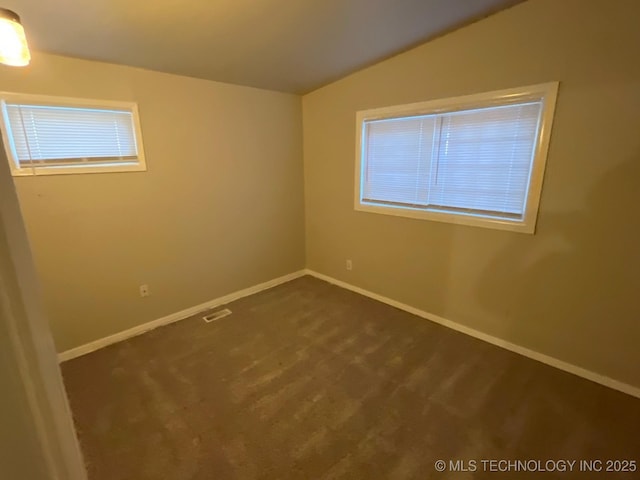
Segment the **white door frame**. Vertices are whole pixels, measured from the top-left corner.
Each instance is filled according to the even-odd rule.
[[[6,321],[12,348],[9,354],[14,356],[28,401],[29,410],[36,430],[35,434],[38,439],[50,480],[87,480],[87,475],[75,430],[48,321],[43,311],[39,290],[39,284],[4,146],[0,137],[0,233],[8,245],[8,256],[3,259],[0,275],[0,294],[11,307],[3,309],[1,321]],[[3,250],[0,255],[7,255]]]

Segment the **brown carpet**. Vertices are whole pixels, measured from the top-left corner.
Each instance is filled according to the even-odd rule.
[[[305,277],[227,305],[234,314],[209,325],[199,317],[188,319],[63,364],[63,371],[91,480],[362,479],[474,479],[640,478],[640,474],[580,473],[576,463],[573,473],[504,473],[483,471],[492,467],[481,460],[640,460],[640,400],[630,397],[458,333],[367,298],[310,277]],[[476,473],[435,472],[434,463],[437,459],[476,461]]]

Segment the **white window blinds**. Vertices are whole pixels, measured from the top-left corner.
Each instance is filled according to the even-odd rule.
[[[503,218],[523,218],[542,109],[542,101],[532,101],[524,103],[473,109],[436,114],[363,121],[361,202],[375,204]]]
[[[132,110],[83,108],[51,106],[29,105],[6,102],[5,107],[5,123],[8,123],[9,136],[13,147],[15,160],[20,168],[45,168],[67,166],[138,163],[138,150]]]

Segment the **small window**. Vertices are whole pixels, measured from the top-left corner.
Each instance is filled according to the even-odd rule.
[[[356,177],[356,210],[532,233],[534,232],[558,84],[551,83],[530,87],[357,112],[358,143]]]
[[[136,171],[146,170],[141,134],[136,104],[132,103],[91,101],[87,100],[8,94],[0,94],[2,113],[2,133],[13,176]]]

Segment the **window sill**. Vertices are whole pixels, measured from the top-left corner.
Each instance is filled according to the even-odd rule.
[[[147,171],[146,164],[135,164],[131,165],[105,165],[62,167],[37,168],[34,170],[26,168],[20,169],[12,169],[11,176],[18,177],[25,177],[57,175],[77,175],[101,173],[112,173],[135,172]]]
[[[403,217],[424,220],[428,220],[446,223],[501,230],[530,234],[535,234],[535,219],[526,219],[522,221],[512,221],[505,219],[450,213],[403,207],[395,207],[361,203],[357,199],[354,208],[357,211]]]

